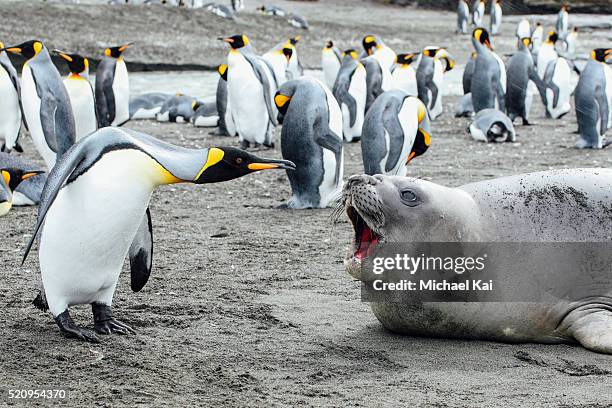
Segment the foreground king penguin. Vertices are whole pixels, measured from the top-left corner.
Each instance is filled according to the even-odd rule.
[[[63,335],[93,342],[99,341],[94,332],[77,326],[70,317],[68,308],[73,305],[91,304],[95,330],[102,334],[116,333],[123,334],[134,332],[130,327],[114,318],[111,310],[112,300],[125,257],[129,254],[131,270],[131,289],[137,292],[147,283],[152,267],[152,231],[150,214],[148,207],[152,191],[160,185],[184,182],[197,184],[221,182],[237,178],[256,171],[270,169],[295,169],[290,161],[261,159],[244,151],[233,148],[188,149],[172,145],[145,134],[113,127],[101,129],[80,141],[62,157],[50,174],[42,196],[36,228],[24,255],[25,260],[35,239],[39,235],[39,258],[44,292],[34,301],[37,307],[50,310]]]

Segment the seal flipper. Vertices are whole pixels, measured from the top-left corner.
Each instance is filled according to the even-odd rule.
[[[149,279],[152,267],[153,242],[152,233],[152,225],[150,211],[148,207],[134,239],[129,249],[129,254],[131,273],[131,287],[132,291],[137,292],[143,288]]]
[[[314,141],[320,146],[333,152],[335,156],[336,162],[335,183],[338,183],[339,179],[340,170],[341,164],[341,159],[343,143],[340,137],[330,133],[320,134]]]
[[[595,352],[608,354],[612,354],[612,313],[607,310],[598,310],[579,318],[571,324],[570,331],[576,340],[584,347]]]

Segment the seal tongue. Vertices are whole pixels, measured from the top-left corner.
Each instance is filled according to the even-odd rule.
[[[365,258],[371,254],[375,248],[377,244],[379,239],[376,233],[373,232],[364,222],[360,220],[362,225],[362,227],[358,247],[355,256],[357,259],[361,259]]]

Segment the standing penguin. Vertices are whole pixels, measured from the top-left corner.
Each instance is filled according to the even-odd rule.
[[[362,43],[366,56],[374,56],[381,64],[381,66],[385,67],[390,71],[396,60],[396,55],[394,51],[389,47],[385,45],[383,41],[379,38],[372,35],[367,35],[362,39]]]
[[[343,120],[343,134],[344,140],[351,142],[358,141],[360,137],[365,113],[365,107],[367,94],[366,71],[362,63],[358,61],[357,51],[350,49],[344,52],[341,66],[335,83],[333,89],[333,94],[341,108]]]
[[[232,115],[230,102],[228,93],[227,78],[228,68],[227,64],[221,64],[218,68],[219,77],[216,94],[216,106],[219,119],[218,126],[218,132],[220,135],[231,136],[236,136],[236,129]]]
[[[497,103],[499,109],[504,113],[505,109],[506,77],[505,68],[499,57],[495,55],[491,48],[489,37],[487,30],[483,28],[478,28],[474,30],[472,37],[472,43],[477,52],[471,84],[472,101],[475,113],[487,108],[495,108]]]
[[[531,40],[532,46],[531,51],[533,56],[537,56],[541,47],[543,38],[543,27],[540,22],[536,22],[536,26],[531,34]]]
[[[543,80],[546,88],[546,111],[548,116],[554,119],[559,119],[569,112],[571,108],[570,101],[570,97],[572,93],[571,84],[571,75],[572,69],[569,62],[564,57],[560,57],[548,63]]]
[[[470,13],[468,4],[466,0],[458,0],[457,17],[457,33],[467,34],[467,29]]]
[[[304,70],[300,60],[298,56],[297,44],[302,37],[299,35],[289,38],[288,40],[283,46],[284,50],[290,49],[292,54],[287,57],[289,58],[287,70],[287,79],[296,79],[302,76]]]
[[[272,69],[278,87],[288,80],[287,76],[289,67],[289,62],[293,52],[293,46],[289,44],[278,49],[273,49],[265,53],[262,57]]]
[[[476,0],[473,7],[472,14],[472,24],[476,27],[482,27],[485,11],[485,0]]]
[[[277,125],[276,110],[273,100],[273,96],[277,89],[277,85],[271,68],[262,57],[256,55],[247,36],[243,34],[221,39],[229,44],[231,48],[228,57],[228,72],[227,76],[228,96],[231,103],[231,113],[243,148],[256,147],[262,144],[267,147],[273,147],[271,127]]]
[[[151,272],[153,247],[151,218],[148,208],[153,189],[161,185],[183,182],[198,184],[221,182],[234,179],[256,171],[268,169],[294,169],[294,164],[283,160],[266,160],[234,148],[188,149],[172,145],[145,134],[113,127],[98,130],[93,137],[84,138],[60,160],[49,176],[40,206],[37,225],[24,255],[25,260],[35,239],[39,235],[39,257],[44,293],[38,296],[35,303],[38,307],[50,310],[63,335],[91,342],[99,342],[98,337],[92,331],[76,326],[69,313],[69,306],[91,303],[95,331],[101,334],[117,333],[121,334],[134,333],[130,327],[114,318],[111,307],[116,286],[126,255],[130,258],[132,290],[139,291],[146,284]]]
[[[432,47],[427,47],[421,54],[421,59],[416,74],[419,98],[426,106],[428,110],[430,120],[435,120],[443,111],[442,98],[442,94],[444,74],[454,68],[454,60],[444,48]],[[444,67],[442,62],[444,60]]]
[[[535,83],[542,97],[544,90],[544,86],[542,81],[537,74],[532,56],[529,48],[531,44],[530,38],[526,37],[519,42],[519,51],[510,58],[507,65],[507,82],[506,105],[507,113],[511,121],[514,121],[516,117],[521,117],[524,125],[530,125],[529,120],[529,114],[533,97],[529,87],[530,80]],[[542,101],[546,104],[545,100]]]
[[[130,91],[128,73],[127,68],[122,56],[123,52],[132,44],[128,43],[120,46],[112,47],[104,49],[104,56],[97,67],[95,85],[95,94],[98,119],[100,128],[110,126],[120,126],[129,120],[129,107]]]
[[[69,96],[58,71],[52,62],[47,48],[39,40],[32,40],[6,49],[6,51],[22,55],[27,59],[22,70],[21,97],[25,118],[35,145],[37,149],[49,168],[54,166],[57,158],[61,157],[75,142],[75,124]]]
[[[564,39],[568,33],[569,23],[569,7],[567,4],[563,4],[557,16],[556,27],[556,31],[559,36],[559,38]]]
[[[536,62],[538,75],[543,79],[549,63],[557,59],[558,58],[558,54],[555,48],[555,44],[558,40],[558,36],[556,32],[550,31],[548,34],[547,39],[541,46],[538,52]]]
[[[20,99],[20,82],[16,71],[5,51],[0,51],[0,95],[2,95],[0,102],[0,136],[4,141],[0,150],[9,152],[14,149],[19,152],[23,152],[19,139],[22,121],[22,109]],[[0,41],[0,49],[4,48],[4,44]]]
[[[502,15],[501,0],[491,0],[490,23],[490,29],[491,35],[497,35],[501,26],[502,20]]]
[[[568,33],[564,40],[565,48],[565,53],[564,55],[570,58],[571,58],[575,57],[576,53],[576,45],[578,33],[578,29],[577,27],[573,27],[572,31]]]
[[[529,20],[525,18],[522,18],[519,23],[516,30],[515,34],[518,39],[529,37],[531,36],[531,29]]]
[[[285,205],[290,208],[300,209],[307,208],[323,208],[336,201],[341,194],[343,174],[342,114],[339,106],[329,89],[321,82],[312,78],[302,78],[286,82],[276,93],[275,102],[279,112],[279,121],[282,125],[281,140],[281,150],[284,159],[294,162],[297,170],[287,172],[292,190],[292,196]]]
[[[476,52],[472,52],[468,61],[466,64],[462,78],[462,86],[464,95],[471,92],[471,85],[472,77],[474,72],[475,62],[478,54]]]
[[[426,107],[419,99],[410,96],[400,90],[394,90],[383,93],[376,101],[366,116],[363,129],[362,142],[362,155],[365,173],[369,175],[380,174],[403,176],[407,175],[407,166],[412,159],[425,153],[430,144],[430,125]]]
[[[89,80],[89,63],[88,59],[77,54],[68,54],[58,50],[54,50],[58,55],[67,62],[69,69],[71,73],[63,81],[69,96],[73,110],[77,141],[83,137],[97,130],[97,122],[94,92]]]
[[[390,71],[377,59],[372,56],[360,60],[366,69],[366,100],[365,111],[366,113],[376,98],[384,92],[395,88],[394,80]]]
[[[396,64],[392,74],[394,84],[396,88],[404,91],[410,96],[418,96],[418,88],[416,75],[416,71],[411,65],[418,53],[410,53],[406,54],[398,54]]]
[[[591,52],[591,58],[586,65],[580,76],[578,84],[575,90],[575,101],[576,113],[580,134],[580,138],[576,144],[577,149],[589,148],[600,149],[604,146],[604,135],[612,125],[612,69],[605,63],[612,55],[612,49],[596,49]]]
[[[326,85],[331,89],[334,84],[340,68],[342,56],[338,48],[334,46],[333,42],[330,39],[326,44],[322,51],[322,68],[325,80]]]

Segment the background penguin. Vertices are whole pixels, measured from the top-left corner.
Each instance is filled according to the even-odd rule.
[[[366,71],[366,100],[365,111],[366,113],[376,98],[384,92],[395,88],[394,80],[390,71],[385,66],[380,63],[380,61],[372,56],[360,60],[364,66]]]
[[[537,72],[541,79],[544,79],[544,76],[549,63],[557,59],[558,54],[555,48],[555,44],[558,40],[558,36],[556,32],[550,31],[548,34],[547,39],[540,47],[537,56],[536,65],[537,63]]]
[[[22,121],[22,109],[20,99],[20,82],[16,71],[5,51],[0,51],[0,94],[2,97],[0,100],[0,138],[4,140],[0,151],[5,151],[9,152],[14,149],[19,152],[23,152],[19,139]],[[4,49],[4,44],[0,42],[0,49]]]
[[[389,47],[385,45],[383,41],[379,38],[371,35],[366,35],[362,41],[362,45],[364,49],[365,55],[370,56],[374,56],[381,64],[381,66],[385,67],[390,71],[396,60],[396,55],[394,51]]]
[[[307,30],[309,29],[309,25],[306,19],[303,17],[299,15],[293,13],[288,17],[287,21],[291,26]]]
[[[278,87],[288,80],[287,76],[289,67],[289,62],[293,52],[293,46],[289,44],[286,46],[281,46],[279,50],[275,48],[265,53],[262,58],[267,61],[273,72]]]
[[[501,0],[491,0],[490,23],[490,29],[491,35],[497,35],[500,29],[502,21],[502,15]]]
[[[455,113],[455,117],[470,117],[474,114],[474,110],[473,106],[471,93],[467,93],[461,97],[456,109]]]
[[[340,69],[342,56],[338,48],[334,46],[333,41],[327,41],[326,45],[322,51],[322,68],[326,84],[330,89],[333,88],[339,69]]]
[[[43,188],[47,178],[47,174],[41,171],[34,171],[38,166],[24,161],[14,155],[10,155],[0,151],[0,169],[13,169],[29,176],[22,179],[17,186],[12,192],[12,206],[25,206],[38,205],[40,200]],[[30,173],[36,173],[34,176]]]
[[[380,174],[385,174],[403,176],[407,175],[407,166],[412,159],[426,152],[430,144],[430,125],[425,105],[417,98],[411,97],[401,90],[393,90],[384,93],[377,99],[366,116],[363,129],[362,142],[362,155],[365,173],[369,175]]]
[[[233,10],[229,7],[225,5],[221,4],[210,3],[209,5],[205,6],[205,9],[222,18],[230,20],[235,20],[235,15]]]
[[[535,27],[532,33],[531,34],[531,40],[532,46],[531,51],[533,56],[537,56],[537,55],[542,44],[543,36],[543,28],[540,22],[537,22]]]
[[[575,58],[576,50],[576,45],[578,33],[578,27],[574,27],[567,35],[564,40],[565,50],[565,56],[569,58]]]
[[[516,134],[512,123],[508,117],[502,112],[496,109],[485,109],[478,112],[474,118],[468,129],[470,134],[474,140],[485,142],[514,142],[516,139]]]
[[[458,0],[457,17],[457,33],[467,34],[467,28],[470,14],[469,7],[466,0]]]
[[[507,64],[507,83],[506,104],[507,114],[513,123],[516,117],[521,117],[524,125],[530,125],[529,120],[529,114],[533,97],[529,88],[530,80],[535,83],[543,99],[544,104],[546,105],[544,94],[544,86],[543,82],[539,77],[536,72],[532,56],[529,49],[531,42],[530,38],[526,37],[519,42],[519,51],[510,58]]]
[[[564,40],[568,33],[569,25],[569,7],[567,4],[563,4],[557,16],[556,27],[556,31],[560,38]]]
[[[177,94],[166,101],[162,106],[159,113],[157,113],[156,118],[157,122],[162,122],[185,123],[190,121],[195,112],[202,103],[192,96]]]
[[[297,44],[302,37],[298,35],[290,38],[282,46],[284,54],[288,57],[289,61],[288,60],[287,77],[289,79],[296,79],[302,76],[304,72],[304,70],[298,55]],[[291,52],[289,56],[287,50],[290,48]]]
[[[296,170],[287,172],[292,191],[292,197],[287,201],[286,206],[293,209],[314,208],[323,208],[334,202],[340,197],[342,188],[343,170],[342,114],[339,106],[329,89],[321,82],[313,78],[301,78],[297,80],[289,81],[280,87],[275,97],[275,102],[279,112],[279,122],[282,123],[281,144],[282,157],[295,163]]]
[[[130,91],[128,73],[125,62],[122,57],[122,53],[129,47],[130,43],[119,46],[104,49],[104,56],[98,66],[96,71],[95,90],[96,106],[99,123],[99,127],[114,126],[120,126],[130,119],[129,110]]]
[[[473,6],[472,13],[472,24],[476,27],[480,27],[483,25],[483,21],[485,12],[485,0],[476,0]]]
[[[189,121],[196,127],[214,127],[218,126],[219,121],[219,117],[217,111],[216,103],[212,102],[200,104],[194,112]]]
[[[68,306],[91,303],[95,330],[102,334],[134,332],[129,326],[114,319],[111,308],[114,292],[127,253],[130,258],[132,290],[139,291],[146,284],[151,272],[153,247],[151,217],[147,207],[154,189],[161,185],[183,182],[198,184],[220,182],[237,178],[264,169],[294,169],[294,164],[283,160],[266,160],[234,148],[188,149],[172,145],[145,134],[117,128],[104,128],[77,143],[50,173],[40,206],[38,222],[24,256],[24,262],[39,232],[39,257],[44,293],[34,303],[41,308],[48,306],[63,335],[97,343],[98,337],[89,330],[78,327],[71,319]]]
[[[252,145],[256,147],[262,144],[268,147],[273,147],[271,128],[277,124],[276,111],[273,100],[273,96],[277,89],[273,71],[264,59],[255,54],[249,40],[246,35],[236,35],[222,39],[232,47],[228,57],[228,95],[231,102],[231,113],[243,148],[247,148]]]
[[[365,106],[367,93],[366,74],[366,70],[362,63],[357,60],[357,51],[350,49],[344,52],[341,66],[335,83],[333,89],[333,94],[341,108],[343,120],[343,138],[348,142],[358,141],[360,137],[365,113]]]
[[[77,54],[67,54],[58,50],[54,50],[58,55],[67,62],[69,69],[71,73],[63,81],[69,96],[74,116],[76,135],[77,141],[83,137],[97,130],[97,122],[94,92],[89,80],[89,60]]]
[[[516,29],[515,35],[519,40],[522,38],[530,37],[532,35],[530,23],[528,19],[526,18],[522,18],[517,26],[517,31]]]
[[[130,120],[141,119],[155,119],[156,114],[160,111],[162,106],[167,100],[173,96],[172,94],[157,92],[153,92],[147,93],[135,97],[130,100]]]
[[[546,89],[546,107],[547,115],[555,119],[559,119],[569,112],[571,108],[570,101],[570,97],[572,93],[571,84],[571,74],[572,70],[567,60],[563,57],[559,57],[549,63],[543,79]]]
[[[488,32],[482,28],[476,28],[473,33],[472,39],[472,43],[477,52],[471,84],[471,90],[474,112],[478,113],[481,109],[495,108],[497,103],[498,107],[501,111],[505,111],[505,102],[506,82],[505,67],[499,58],[492,52]]]
[[[471,83],[475,65],[475,61],[477,57],[477,52],[472,52],[466,64],[462,78],[462,86],[464,95],[471,92]]]
[[[228,92],[227,81],[227,74],[228,68],[227,64],[221,64],[218,68],[219,77],[217,85],[216,96],[216,106],[218,118],[218,135],[235,136],[236,134],[236,129],[232,115]]]
[[[263,5],[259,7],[258,6],[257,10],[266,15],[278,16],[283,17],[287,15],[286,11],[283,9],[277,6],[273,5]]]
[[[416,71],[411,65],[414,61],[415,56],[419,53],[410,53],[408,54],[399,54],[398,53],[395,68],[393,69],[392,76],[395,88],[402,90],[411,96],[418,96],[418,88],[416,75]]]
[[[444,73],[454,69],[454,61],[448,52],[444,48],[428,47],[421,53],[421,59],[416,74],[419,98],[426,106],[428,110],[430,120],[434,120],[443,112],[442,95]]]
[[[52,62],[47,48],[38,40],[32,40],[16,46],[6,48],[7,51],[24,56],[27,60],[22,69],[21,98],[25,117],[35,145],[37,149],[49,168],[54,166],[57,158],[66,152],[75,142],[75,124],[70,99],[59,73]]]
[[[13,193],[22,181],[41,173],[40,171],[24,171],[19,168],[4,166],[0,166],[0,216],[4,216],[8,213],[13,205]]]
[[[232,9],[236,12],[243,10],[245,8],[243,0],[231,0]]]
[[[574,94],[575,98],[576,115],[578,123],[580,138],[576,144],[576,148],[590,148],[599,149],[604,147],[603,137],[612,124],[612,69],[605,63],[612,55],[612,49],[596,49],[591,52],[591,57],[581,74]]]

